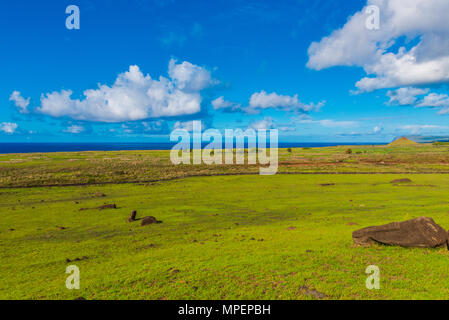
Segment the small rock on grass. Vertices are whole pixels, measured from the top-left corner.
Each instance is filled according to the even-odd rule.
[[[173,267],[171,268],[169,268],[168,271],[172,274],[176,274],[180,272],[180,270]]]
[[[128,219],[128,222],[132,222],[136,221],[136,219],[137,211],[135,210],[133,211],[132,211]]]
[[[81,258],[78,257],[72,260],[67,258],[66,261],[66,263],[68,263],[80,261],[86,260],[89,258],[86,256],[84,256]]]
[[[143,218],[141,224],[141,226],[151,225],[152,224],[157,224],[161,222],[159,221],[154,217],[150,216]]]

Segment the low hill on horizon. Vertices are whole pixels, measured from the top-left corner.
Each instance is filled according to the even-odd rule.
[[[390,146],[402,146],[413,145],[417,145],[420,144],[416,142],[409,139],[405,137],[402,137],[395,140],[389,144],[387,145]]]

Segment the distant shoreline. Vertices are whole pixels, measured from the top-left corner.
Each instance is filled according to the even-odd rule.
[[[115,142],[100,142],[78,143],[69,142],[65,143],[12,143],[0,143],[0,154],[33,153],[71,152],[100,151],[129,151],[146,150],[157,151],[169,150],[177,143],[137,143],[127,142],[123,143]],[[362,143],[346,142],[280,142],[278,146],[280,148],[316,148],[323,147],[346,146],[382,145],[386,145],[386,143],[380,143],[364,142]],[[204,147],[209,143],[204,143],[203,146]]]

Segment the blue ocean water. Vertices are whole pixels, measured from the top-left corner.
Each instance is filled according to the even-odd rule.
[[[104,143],[0,143],[0,154],[23,153],[34,153],[57,152],[97,151],[110,151],[133,150],[169,150],[177,143],[127,143],[108,142]],[[382,145],[378,143],[324,143],[326,142],[314,143],[286,142],[285,143],[279,142],[279,148],[306,148],[325,147],[343,145]],[[208,144],[206,142],[203,147]]]

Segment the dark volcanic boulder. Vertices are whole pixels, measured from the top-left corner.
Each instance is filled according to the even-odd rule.
[[[150,217],[146,217],[142,219],[141,226],[147,226],[145,225],[155,224],[159,223],[155,217],[149,216]]]
[[[402,222],[394,222],[386,225],[370,227],[358,230],[353,232],[353,240],[356,245],[365,245],[378,242],[382,244],[405,247],[410,247],[431,248],[448,245],[448,232],[434,222],[432,218],[422,217]]]

